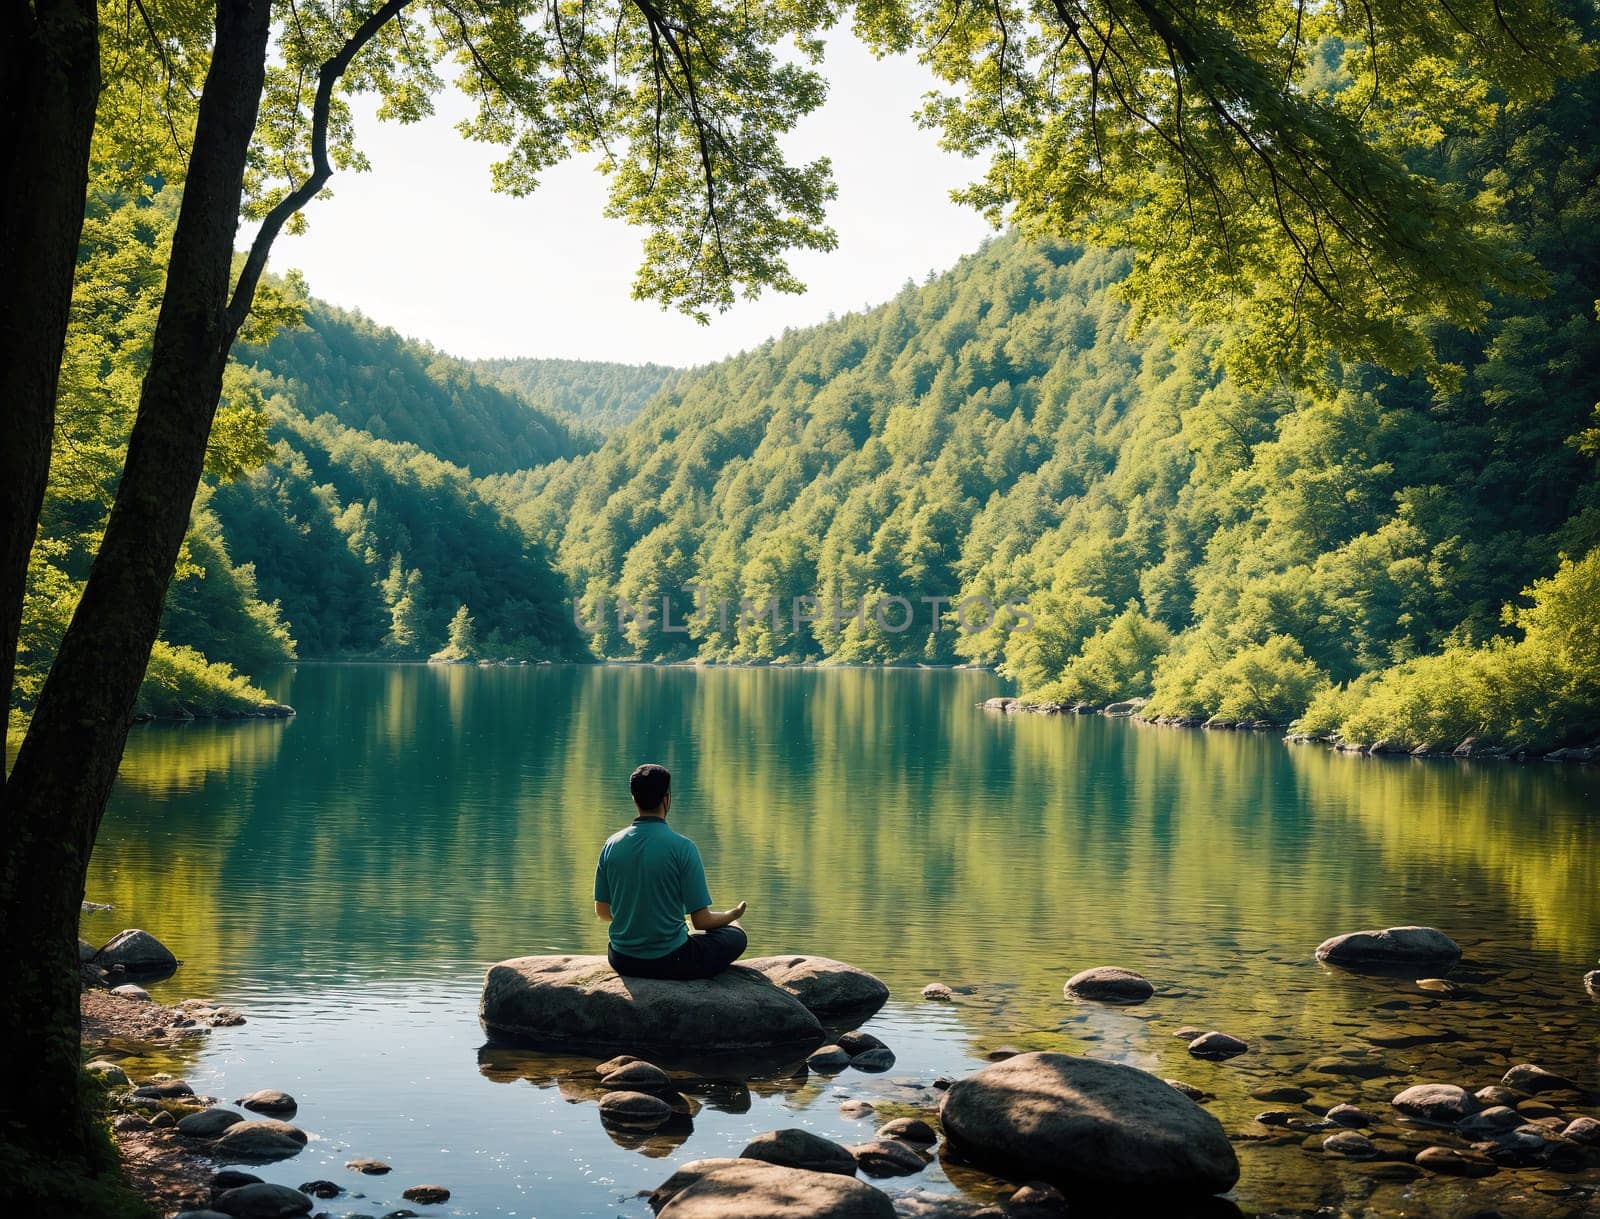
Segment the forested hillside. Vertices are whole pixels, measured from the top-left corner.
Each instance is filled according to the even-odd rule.
[[[519,519],[560,557],[602,655],[726,660],[971,661],[998,665],[1036,697],[1096,702],[1153,694],[1152,713],[1286,722],[1317,702],[1314,727],[1433,746],[1480,733],[1543,742],[1600,729],[1600,559],[1600,498],[1592,424],[1600,386],[1600,193],[1592,79],[1483,140],[1440,144],[1438,173],[1498,195],[1498,218],[1545,277],[1540,297],[1497,299],[1477,333],[1437,329],[1433,338],[1448,365],[1431,382],[1359,366],[1331,366],[1321,384],[1243,386],[1218,369],[1226,332],[1205,331],[1175,347],[1159,324],[1135,332],[1116,290],[1127,256],[1008,237],[880,308],[776,340],[745,356],[678,376],[643,414],[594,453],[523,476]],[[1032,622],[1002,610],[993,629],[963,632],[949,606],[966,598],[1026,600]],[[1531,616],[1501,617],[1533,582],[1554,576]],[[618,619],[616,598],[653,608],[655,623]],[[817,597],[820,621],[794,623],[794,598]],[[1475,675],[1447,700],[1438,686],[1449,670]],[[760,610],[776,597],[781,613],[740,613],[741,598]]]
[[[589,450],[598,442],[597,433],[577,420],[578,407],[600,415],[626,408],[639,391],[607,365],[585,383],[581,361],[529,380],[540,401],[495,383],[472,365],[318,300],[304,301],[301,324],[278,329],[267,343],[238,346],[236,361],[265,374],[290,407],[309,414],[330,414],[341,424],[385,441],[412,444],[476,475],[513,471]],[[568,395],[564,385],[580,387]]]
[[[472,366],[481,376],[510,390],[539,410],[554,415],[565,412],[602,431],[610,431],[635,418],[675,370],[658,364],[629,364],[549,358],[502,358],[478,360]]]
[[[329,414],[307,420],[291,402],[274,397],[266,402],[275,454],[261,469],[213,490],[207,505],[231,554],[254,569],[259,598],[273,603],[293,634],[301,656],[321,658],[373,655],[421,659],[444,647],[452,617],[465,606],[485,657],[547,658],[574,655],[579,646],[560,580],[541,553],[476,487],[466,471],[410,444],[393,444],[341,425]]]
[[[563,600],[564,588],[543,555],[477,488],[471,473],[512,468],[586,450],[599,436],[566,412],[542,410],[477,376],[468,365],[312,299],[291,281],[274,285],[261,304],[265,320],[228,373],[202,487],[137,710],[149,714],[223,714],[247,710],[264,698],[245,678],[295,656],[381,655],[423,659],[451,642],[450,622],[466,607],[476,649],[529,658],[573,655],[580,646]],[[57,425],[61,437],[30,567],[13,714],[27,715],[77,600],[121,469],[162,287],[159,270],[176,212],[177,195],[145,184],[131,190],[114,171],[101,170],[93,183],[86,215]]]

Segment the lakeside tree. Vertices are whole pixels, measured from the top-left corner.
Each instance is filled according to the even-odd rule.
[[[15,191],[0,218],[0,263],[8,275],[0,338],[19,359],[7,447],[0,644],[9,688],[27,564],[48,466],[59,367],[102,57],[118,71],[99,103],[102,144],[132,171],[169,170],[183,192],[134,424],[107,526],[3,792],[0,935],[34,946],[0,1003],[0,1033],[21,1064],[0,1107],[0,1124],[14,1143],[86,1167],[92,1156],[77,1090],[76,921],[85,868],[190,519],[231,346],[248,320],[277,316],[258,291],[273,239],[341,166],[360,163],[337,86],[380,91],[389,116],[418,118],[451,62],[480,106],[467,134],[507,146],[495,184],[516,194],[534,189],[539,172],[573,152],[597,154],[612,183],[610,210],[648,228],[638,292],[702,317],[751,290],[797,287],[782,252],[832,245],[821,211],[831,192],[826,162],[790,166],[778,138],[822,99],[817,34],[836,18],[835,6],[802,0],[766,6],[635,3],[483,7],[401,0],[370,6],[220,0],[215,8],[149,5],[102,22],[91,6],[36,5],[0,68],[0,94],[23,103],[0,151]],[[1398,151],[1406,129],[1451,111],[1464,82],[1535,98],[1582,57],[1569,23],[1547,7],[1462,4],[1447,14],[1351,10],[1123,3],[975,9],[947,3],[860,6],[857,28],[880,48],[917,48],[957,91],[928,110],[954,147],[991,157],[991,171],[967,198],[997,215],[1135,247],[1135,290],[1152,308],[1183,303],[1198,316],[1259,299],[1233,355],[1240,367],[1302,372],[1330,349],[1400,367],[1438,365],[1425,322],[1474,320],[1486,287],[1516,289],[1534,282],[1466,201],[1407,168]],[[928,502],[924,531],[877,531],[871,553],[881,564],[904,540],[919,572],[938,573],[949,558],[947,505]],[[902,410],[875,459],[920,460],[940,444],[935,418]],[[1373,84],[1306,89],[1333,42],[1360,44],[1339,65],[1371,59]],[[848,512],[821,569],[837,576],[870,517]],[[241,215],[260,226],[237,270],[233,245]],[[1435,75],[1403,70],[1417,61],[1442,65]],[[797,42],[798,64],[776,49]]]
[[[429,658],[435,661],[464,661],[474,659],[479,655],[479,649],[474,619],[470,616],[467,605],[462,604],[456,611],[447,627],[446,645]]]

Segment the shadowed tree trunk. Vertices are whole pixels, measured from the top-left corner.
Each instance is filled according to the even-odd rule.
[[[28,944],[0,998],[0,1039],[18,1064],[0,1094],[0,1131],[53,1157],[83,1154],[85,1125],[78,1098],[80,1040],[77,926],[90,854],[125,745],[131,714],[160,622],[165,597],[188,526],[232,341],[248,315],[273,241],[285,222],[320,190],[329,177],[327,130],[333,88],[354,57],[408,2],[385,0],[321,68],[312,119],[313,173],[267,214],[234,285],[231,274],[247,161],[263,87],[272,0],[218,0],[214,48],[201,99],[150,359],[115,501],[78,606],[49,672],[8,783],[0,862],[0,943]],[[82,216],[82,178],[72,210]]]
[[[94,0],[3,0],[0,16],[0,181],[0,284],[6,294],[0,306],[0,630],[0,707],[9,708],[27,567],[44,493],[50,458],[55,402],[81,229],[96,102],[100,86],[97,8]],[[5,781],[7,722],[0,719],[0,785]]]
[[[0,1098],[0,1120],[15,1140],[55,1157],[81,1152],[85,1125],[78,1096],[79,1026],[76,931],[88,860],[125,742],[130,714],[156,635],[166,591],[188,523],[235,325],[229,318],[230,271],[241,203],[243,175],[263,84],[270,17],[270,0],[220,0],[214,51],[201,100],[161,309],[118,495],[78,606],[43,689],[7,786],[0,894],[0,942],[27,947],[13,957],[13,971],[0,995],[0,1040],[13,1064]],[[83,197],[81,177],[73,215],[81,218]]]

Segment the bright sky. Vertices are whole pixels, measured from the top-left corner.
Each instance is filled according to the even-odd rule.
[[[913,59],[876,60],[846,34],[832,41],[825,71],[832,85],[828,102],[795,130],[791,147],[798,158],[832,157],[839,194],[829,213],[840,243],[831,254],[796,254],[791,262],[809,291],[799,297],[772,293],[717,316],[706,326],[631,297],[631,283],[640,255],[640,230],[602,216],[605,181],[587,165],[570,161],[545,175],[537,195],[519,200],[493,194],[488,169],[496,149],[467,141],[452,127],[466,105],[454,92],[442,98],[435,118],[409,127],[377,121],[370,105],[358,111],[358,138],[373,171],[335,175],[332,197],[308,207],[309,233],[278,238],[271,261],[274,269],[300,268],[315,295],[462,357],[549,356],[685,365],[702,363],[752,347],[789,326],[802,326],[888,299],[906,281],[946,267],[978,245],[990,227],[972,211],[949,202],[949,191],[978,174],[974,165],[944,152],[909,118],[932,81]]]

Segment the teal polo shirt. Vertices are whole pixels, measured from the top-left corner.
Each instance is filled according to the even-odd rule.
[[[640,818],[608,839],[600,853],[595,875],[594,901],[610,904],[612,915],[608,937],[614,950],[632,957],[653,959],[668,955],[687,941],[685,915],[711,904],[701,857],[694,842],[670,829],[664,820]]]

